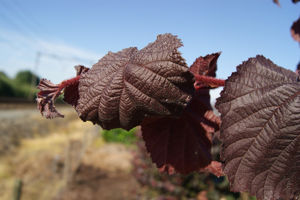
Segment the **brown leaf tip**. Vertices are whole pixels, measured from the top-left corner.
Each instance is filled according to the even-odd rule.
[[[198,57],[191,66],[190,69],[190,71],[194,74],[203,75],[207,76],[216,77],[217,63],[217,61],[221,53],[222,52],[218,52],[216,53],[210,54],[203,57],[203,56]]]
[[[87,72],[87,71],[90,69],[82,65],[77,65],[74,67],[76,71],[76,75],[78,76],[82,74]]]
[[[273,0],[273,2],[279,6],[280,6],[279,0]]]

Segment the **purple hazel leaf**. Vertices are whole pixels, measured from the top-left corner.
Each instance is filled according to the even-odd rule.
[[[209,88],[207,86],[207,82],[201,82],[201,85],[194,85],[197,89],[188,105],[183,112],[178,118],[170,117],[153,117],[145,118],[141,125],[142,135],[147,149],[153,161],[161,171],[165,171],[171,174],[175,172],[186,174],[195,171],[203,171],[210,172],[218,176],[222,175],[221,164],[215,161],[212,161],[211,150],[212,136],[215,131],[219,130],[220,118],[214,114],[210,102]],[[194,75],[200,75],[206,78],[214,78],[216,69],[217,56],[212,59],[202,59],[202,57],[198,58],[191,69]],[[210,55],[203,57],[205,58],[210,58]]]
[[[212,135],[219,127],[219,118],[213,114],[213,113],[202,99],[204,97],[198,96],[200,97],[193,97],[192,101],[188,106],[182,115],[178,119],[169,117],[153,118],[155,117],[144,119],[141,128],[144,141],[153,161],[161,171],[166,171],[170,174],[177,172],[184,174],[202,170],[205,167],[208,171],[212,168],[206,168],[212,161],[211,152],[210,154]],[[216,174],[221,174],[221,171]]]
[[[191,99],[194,90],[193,85],[194,81],[193,77],[180,53],[177,49],[183,45],[177,37],[170,34],[164,34],[158,36],[156,41],[149,44],[141,50],[131,47],[116,53],[110,52],[101,59],[86,73],[81,76],[79,86],[79,99],[76,108],[78,114],[83,121],[91,121],[101,126],[105,129],[110,129],[120,127],[128,130],[141,123],[144,118],[148,116],[170,116],[175,117],[181,114]]]
[[[228,177],[231,184],[231,189],[236,192],[250,192],[251,195],[256,195],[259,200],[271,200],[284,199],[297,200],[300,193],[300,87],[300,83],[295,72],[279,67],[263,56],[257,56],[256,58],[252,58],[237,67],[237,72],[233,73],[226,81],[224,90],[221,93],[221,97],[217,99],[216,107],[220,111],[222,120],[220,138],[223,144],[223,148],[221,154],[221,158],[225,161],[224,172]]]

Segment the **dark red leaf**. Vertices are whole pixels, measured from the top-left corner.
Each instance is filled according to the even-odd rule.
[[[300,1],[300,0],[292,0],[293,3],[296,3]]]
[[[194,97],[183,114],[180,118],[146,118],[142,124],[142,133],[147,149],[151,156],[153,162],[163,171],[167,171],[172,174],[175,171],[186,174],[194,171],[198,171],[208,166],[211,162],[211,156],[210,152],[212,136],[213,132],[217,130],[220,122],[218,117],[216,117],[205,102],[200,99],[203,97]]]
[[[263,56],[257,56],[256,58],[252,58],[237,67],[237,71],[230,76],[226,82],[225,87],[216,105],[221,114],[222,123],[220,136],[223,143],[223,149],[221,153],[221,157],[225,162],[224,172],[228,177],[233,191],[246,191],[262,200],[289,199],[297,200],[300,190],[300,86],[300,82],[296,73],[277,66]]]
[[[146,118],[142,124],[142,133],[147,149],[151,156],[152,160],[162,171],[166,171],[173,174],[175,171],[186,174],[195,171],[210,171],[218,176],[222,173],[220,163],[212,162],[210,150],[211,148],[212,134],[219,129],[220,119],[213,113],[210,101],[209,89],[206,82],[203,82],[203,88],[198,88],[193,97],[192,100],[183,113],[179,118],[169,117],[153,118]],[[218,54],[212,54],[203,58],[203,57],[198,58],[191,69],[194,75],[201,75],[207,78],[214,76],[217,68],[216,65]]]
[[[156,42],[151,43],[140,51],[135,48],[128,48],[116,53],[108,53],[86,73],[81,76],[79,87],[79,100],[76,109],[81,119],[85,121],[88,120],[100,125],[105,129],[120,127],[128,130],[137,125],[147,116],[176,116],[180,115],[190,100],[193,92],[193,77],[177,49],[183,45],[177,37],[170,34],[158,35]]]
[[[294,39],[299,42],[300,42],[300,17],[298,20],[294,22],[291,28],[291,34]]]

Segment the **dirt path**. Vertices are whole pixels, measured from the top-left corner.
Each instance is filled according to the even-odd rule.
[[[91,148],[86,152],[81,164],[74,174],[73,178],[66,189],[62,193],[58,200],[120,200],[127,199],[125,200],[136,199],[136,194],[139,188],[138,184],[130,172],[132,155],[129,149],[122,145],[116,144],[106,144],[99,149]]]

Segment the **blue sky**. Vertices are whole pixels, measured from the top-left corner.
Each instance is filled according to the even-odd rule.
[[[218,69],[217,76],[221,78],[227,78],[235,69],[243,61],[258,54],[263,54],[277,64],[286,68],[293,70],[300,59],[299,44],[290,37],[290,26],[300,15],[300,3],[294,4],[289,0],[281,0],[281,6],[274,5],[271,0],[231,0],[227,1],[195,0],[112,0],[108,1],[94,0],[50,0],[0,0],[0,70],[5,72],[12,77],[18,70],[29,69],[33,70],[37,52],[42,52],[36,72],[40,76],[56,82],[72,77],[75,73],[73,66],[77,64],[83,64],[89,67],[109,51],[115,52],[131,46],[143,47],[156,39],[156,34],[171,33],[176,35],[183,40],[184,46],[180,50],[189,65],[194,61],[196,57],[220,51],[223,51],[218,62]]]

